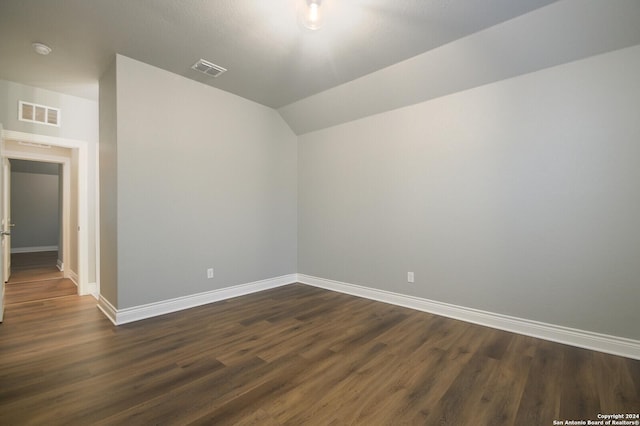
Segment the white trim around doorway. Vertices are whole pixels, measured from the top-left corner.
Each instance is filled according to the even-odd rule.
[[[77,245],[78,265],[76,273],[78,278],[78,295],[95,294],[97,283],[88,283],[88,252],[89,246],[88,223],[88,190],[87,186],[88,178],[88,142],[77,140],[7,130],[2,130],[2,141],[9,140],[74,149],[78,150],[78,223],[78,238]],[[17,158],[29,160],[42,161],[64,162],[60,157],[41,154],[30,154],[5,151],[4,155],[9,158]],[[63,241],[63,250],[70,245]],[[63,174],[63,180],[68,173]]]

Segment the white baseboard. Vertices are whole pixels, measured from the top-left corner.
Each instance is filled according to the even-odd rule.
[[[413,309],[507,331],[574,346],[640,360],[640,341],[581,330],[514,317],[435,301],[331,280],[306,275],[298,274],[298,282],[309,285]]]
[[[69,270],[68,278],[78,287],[79,278],[76,272],[71,270]]]
[[[92,282],[94,283],[88,283],[87,286],[87,294],[91,295],[98,300],[99,300],[99,296],[98,287],[96,282]]]
[[[11,253],[28,253],[37,252],[54,251],[58,251],[58,246],[36,246],[34,247],[21,247],[11,248]]]
[[[406,295],[300,274],[291,274],[278,277],[153,303],[118,310],[102,296],[98,296],[98,307],[114,325],[119,325],[244,295],[299,282],[304,284],[430,313],[507,331],[551,341],[640,360],[640,341],[519,318]],[[94,282],[93,291],[89,283],[90,292],[95,296],[96,287]]]
[[[282,286],[296,282],[297,274],[290,274],[282,276],[210,291],[153,303],[122,309],[117,309],[108,301],[101,296],[99,298],[98,308],[116,325],[119,325],[186,309],[202,305]]]
[[[57,259],[56,266],[59,271],[64,271],[64,265],[61,259]]]
[[[103,312],[103,313],[114,325],[118,325],[116,318],[117,314],[116,308],[106,299],[101,295],[100,295],[98,299],[98,304],[97,306],[99,310]]]

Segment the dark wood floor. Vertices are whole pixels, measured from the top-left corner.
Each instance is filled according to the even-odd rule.
[[[11,276],[5,287],[5,305],[65,296],[77,294],[77,286],[69,279],[63,277],[63,273],[56,267],[58,256],[56,250],[46,252],[22,253],[12,253],[11,258]]]
[[[32,269],[33,268],[55,266],[58,258],[58,251],[40,251],[38,252],[14,253],[11,254],[11,265],[14,270]]]
[[[39,424],[93,424],[338,425],[347,424],[378,425],[552,425],[554,420],[596,420],[599,413],[640,413],[640,361],[579,349],[303,285],[296,284],[117,327],[101,315],[92,296],[63,297],[8,306],[0,330],[0,423],[12,425]]]

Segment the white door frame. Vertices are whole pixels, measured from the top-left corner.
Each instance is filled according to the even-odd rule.
[[[14,151],[5,147],[3,151],[4,158],[62,164],[62,186],[60,189],[62,192],[62,233],[62,245],[63,273],[65,278],[71,277],[75,282],[78,278],[70,275],[70,269],[68,266],[70,262],[70,238],[71,231],[70,227],[71,197],[71,181],[70,177],[71,165],[71,161],[68,157],[53,155],[49,155],[42,153],[33,153]]]
[[[0,162],[2,165],[2,188],[3,192],[1,201],[2,205],[2,224],[1,222],[2,230],[6,232],[2,242],[4,244],[3,248],[2,265],[3,270],[2,275],[4,282],[8,282],[11,274],[11,233],[12,229],[11,208],[10,209],[11,201],[10,195],[11,193],[11,165],[8,158],[3,154]]]
[[[37,144],[42,144],[65,148],[78,149],[78,171],[77,175],[78,207],[77,215],[78,221],[77,261],[78,267],[77,273],[78,279],[78,295],[90,294],[88,282],[88,242],[89,238],[88,231],[88,167],[88,144],[84,141],[27,133],[7,130],[2,130],[2,144],[6,140],[20,141]],[[70,188],[70,160],[59,156],[49,156],[41,154],[29,154],[22,152],[6,151],[2,153],[5,157],[37,161],[43,161],[63,163],[63,183],[63,187]],[[68,234],[66,242],[63,234],[63,259],[68,264],[69,260],[67,256],[69,247]],[[68,203],[70,193],[65,197],[63,193],[63,204]],[[66,234],[70,231],[66,225],[63,230]],[[65,264],[65,277],[69,268]]]

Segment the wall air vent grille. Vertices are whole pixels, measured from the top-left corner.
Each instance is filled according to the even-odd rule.
[[[222,67],[221,67],[203,59],[198,60],[191,68],[213,77],[217,77],[221,74],[228,70]]]
[[[22,101],[19,101],[19,107],[18,116],[20,121],[23,121],[60,127],[61,119],[61,109]]]

